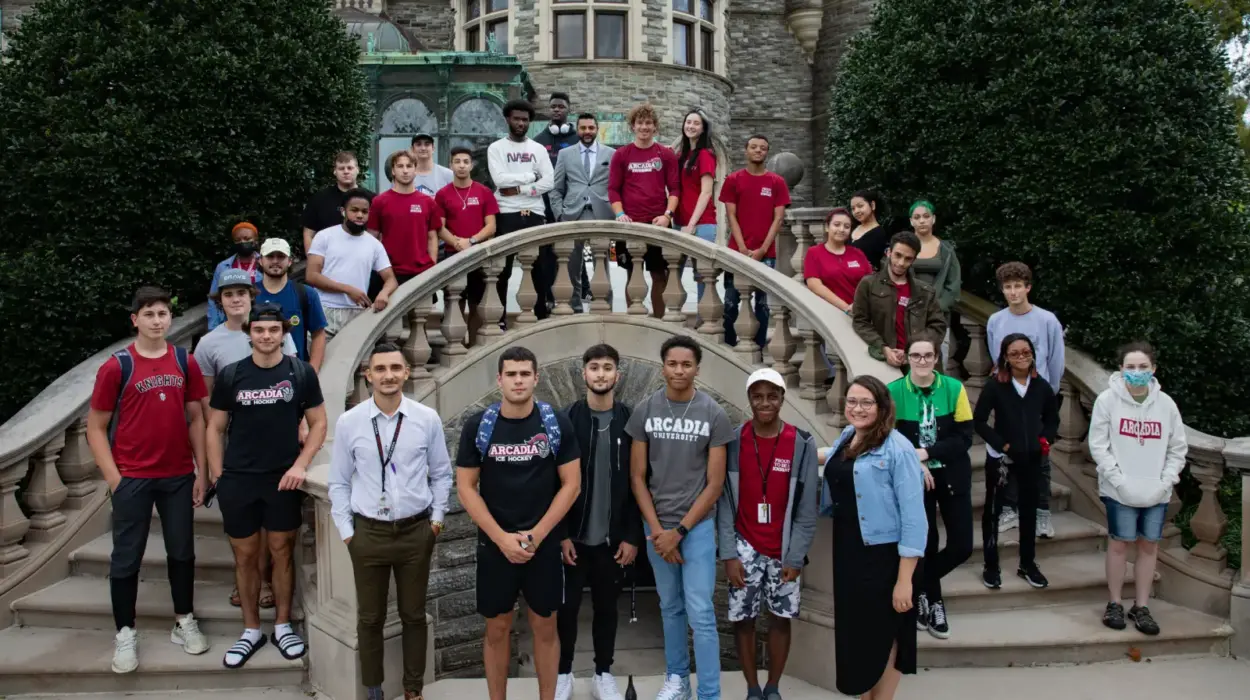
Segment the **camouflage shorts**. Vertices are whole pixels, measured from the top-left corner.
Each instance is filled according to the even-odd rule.
[[[801,580],[782,583],[782,561],[760,554],[740,536],[735,535],[736,549],[745,572],[746,588],[729,587],[728,600],[729,606],[728,619],[733,622],[759,617],[762,597],[766,602],[768,610],[776,617],[791,619],[797,616],[799,610]]]

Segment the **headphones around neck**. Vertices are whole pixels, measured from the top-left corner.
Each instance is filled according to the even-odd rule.
[[[567,122],[557,125],[549,122],[548,131],[553,135],[566,135],[572,132],[572,126]]]

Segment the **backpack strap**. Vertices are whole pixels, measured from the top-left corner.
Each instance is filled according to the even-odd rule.
[[[500,411],[500,403],[492,403],[484,412],[480,421],[476,437],[475,444],[481,459],[485,458],[489,448],[490,442]]]
[[[179,346],[173,346],[174,353],[176,362],[185,381],[189,374],[189,354],[186,348]]]
[[[127,347],[112,354],[112,358],[117,360],[121,373],[118,392],[115,405],[109,427],[109,438],[110,446],[114,441],[122,406],[122,400],[126,388],[129,384],[134,372],[134,359]]]
[[[232,389],[234,379],[236,372],[236,367],[237,363],[232,363],[222,368],[214,384],[214,392],[218,384]]]
[[[294,281],[294,290],[296,294],[302,318],[301,325],[309,317],[310,313],[308,306],[308,295],[307,288],[302,282]]]
[[[308,370],[311,368],[304,362],[297,357],[288,357],[289,361],[293,363],[293,371],[300,397],[300,402],[301,410],[306,410],[306,403],[305,399],[306,393],[305,389],[308,385]]]
[[[561,432],[555,411],[551,405],[540,401],[536,401],[543,427],[547,436],[553,459],[558,455],[561,441]]]

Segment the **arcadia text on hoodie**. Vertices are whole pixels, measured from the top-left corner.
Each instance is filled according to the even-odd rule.
[[[1110,376],[1109,387],[1098,396],[1093,406],[1089,436],[1089,447],[1097,468],[1100,495],[1128,506],[1144,508],[1167,502],[1184,466],[1187,449],[1186,433],[1176,404],[1161,388],[1157,380],[1152,379],[1147,397],[1140,403],[1130,394],[1120,372]]]

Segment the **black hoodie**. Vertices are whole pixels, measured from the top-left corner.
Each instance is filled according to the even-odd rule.
[[[1021,397],[1012,385],[1013,379],[1001,382],[992,374],[986,381],[974,411],[975,430],[989,446],[1002,454],[1004,445],[1010,445],[1009,455],[1014,459],[1028,455],[1041,455],[1040,437],[1045,437],[1051,445],[1056,441],[1059,422],[1058,405],[1055,393],[1047,382],[1039,376],[1031,377],[1025,394]],[[991,412],[994,416],[994,426],[988,423]]]
[[[611,484],[609,536],[610,544],[614,546],[624,541],[641,548],[644,540],[641,515],[631,490],[630,477],[630,456],[633,439],[624,431],[632,411],[619,401],[613,403],[610,431],[611,438],[617,449],[610,462]],[[595,437],[598,425],[586,400],[582,399],[569,406],[565,411],[581,448],[581,490],[564,521],[565,537],[578,541],[585,525],[586,509],[591,497],[592,490],[604,486],[595,482],[595,452],[597,441]]]

